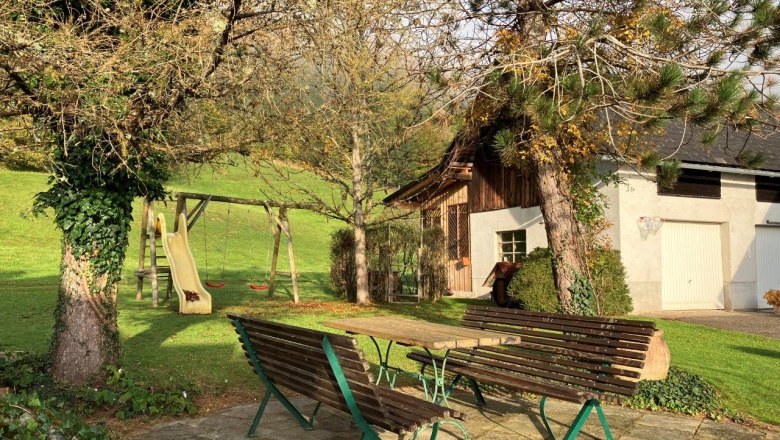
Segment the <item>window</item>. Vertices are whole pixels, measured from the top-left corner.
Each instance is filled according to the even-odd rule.
[[[499,260],[503,262],[519,262],[522,257],[526,256],[526,230],[521,230],[498,232],[499,246]]]
[[[761,176],[755,176],[756,196],[756,200],[760,202],[780,203],[780,178],[767,177]]]
[[[450,260],[457,260],[470,255],[469,250],[469,231],[468,208],[467,204],[457,204],[448,206],[447,217],[448,224],[447,239],[448,255]]]
[[[682,168],[680,175],[675,183],[670,187],[666,187],[658,184],[658,195],[677,196],[695,197],[702,198],[712,198],[719,199],[721,196],[721,173],[709,171]]]

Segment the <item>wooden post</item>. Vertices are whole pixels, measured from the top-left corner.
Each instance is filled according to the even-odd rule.
[[[139,262],[137,272],[137,281],[136,300],[142,300],[142,293],[144,284],[145,272],[146,243],[147,235],[147,228],[148,212],[151,208],[149,202],[144,201],[143,208],[143,213],[141,219],[140,237]]]
[[[288,254],[290,270],[290,274],[292,282],[294,301],[295,304],[299,304],[300,300],[297,275],[293,250],[293,246],[291,233],[285,207],[283,206],[279,208],[279,215],[280,225],[286,236]]]
[[[156,224],[153,209],[149,209],[147,213],[147,232],[149,241],[150,255],[150,277],[152,292],[152,303],[154,307],[157,307],[159,302],[159,289],[158,282],[156,246]]]
[[[269,282],[268,298],[273,297],[275,291],[279,249],[280,247],[281,227],[274,217],[274,214],[268,206],[265,207],[269,217],[271,231],[274,236],[274,243]]]
[[[174,228],[173,232],[178,232],[180,214],[183,212],[186,214],[186,198],[184,194],[179,193],[177,196],[177,203],[174,221]]]
[[[388,224],[388,232],[387,249],[385,257],[387,259],[386,264],[386,269],[387,273],[386,280],[386,302],[391,302],[393,290],[393,282],[392,257],[393,259],[392,251],[391,230],[391,226],[389,221]]]

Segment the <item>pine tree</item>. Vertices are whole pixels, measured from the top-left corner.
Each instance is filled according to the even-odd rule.
[[[704,144],[712,142],[725,129],[761,131],[766,124],[773,125],[777,98],[773,93],[780,39],[780,10],[775,2],[763,0],[646,0],[591,2],[578,0],[506,0],[471,2],[471,10],[460,19],[485,40],[477,45],[471,38],[460,50],[472,50],[472,59],[483,61],[479,67],[483,80],[466,122],[461,142],[475,142],[488,125],[496,131],[493,142],[507,166],[528,166],[538,177],[538,194],[554,259],[555,280],[563,310],[583,314],[577,306],[580,294],[588,294],[581,281],[588,279],[587,259],[590,235],[578,212],[578,177],[604,155],[611,155],[634,166],[653,165],[659,162],[654,146],[642,140],[661,132],[669,120],[700,127]],[[748,151],[734,152],[744,166],[757,166],[762,156]],[[673,179],[680,164],[664,163],[665,177]],[[473,47],[489,47],[488,53],[474,53]]]

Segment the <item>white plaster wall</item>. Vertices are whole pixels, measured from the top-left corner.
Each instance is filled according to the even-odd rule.
[[[478,296],[489,292],[491,288],[482,286],[484,281],[499,258],[498,237],[498,232],[522,229],[526,229],[527,250],[530,251],[537,247],[546,247],[547,243],[545,230],[540,209],[538,207],[528,208],[513,208],[470,214],[471,239],[472,285],[472,292]]]
[[[756,282],[757,271],[755,259],[755,226],[769,221],[780,222],[780,204],[756,203],[754,176],[722,173],[721,199],[708,199],[657,195],[657,185],[626,167],[618,171],[623,182],[619,186],[598,184],[600,189],[607,197],[606,217],[613,225],[607,232],[613,246],[620,250],[627,273],[627,280],[633,299],[635,313],[661,311],[661,240],[664,228],[642,240],[637,223],[640,216],[660,217],[666,221],[684,221],[722,224],[723,271],[726,309],[747,309],[757,307]],[[472,287],[474,296],[490,292],[482,285],[499,256],[497,232],[520,229],[527,229],[527,250],[547,246],[546,235],[539,208],[515,208],[471,214]]]
[[[764,222],[766,216],[773,215],[780,220],[780,207],[770,204],[757,203],[755,197],[754,176],[722,173],[721,186],[721,199],[709,199],[658,195],[656,184],[624,168],[621,172],[625,184],[620,186],[618,193],[619,213],[619,246],[627,274],[627,280],[634,302],[634,312],[661,311],[661,239],[664,228],[642,240],[636,222],[640,216],[657,216],[667,221],[685,221],[707,223],[722,224],[723,270],[726,309],[756,308],[755,224]]]

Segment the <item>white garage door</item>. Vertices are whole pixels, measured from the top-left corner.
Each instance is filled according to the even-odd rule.
[[[771,306],[764,300],[763,296],[766,291],[772,289],[780,289],[780,228],[774,227],[756,227],[756,252],[757,274],[757,288],[758,308],[770,308]]]
[[[665,222],[661,228],[662,306],[664,310],[717,309],[724,309],[724,302],[721,238],[720,224],[687,223],[683,222]]]

